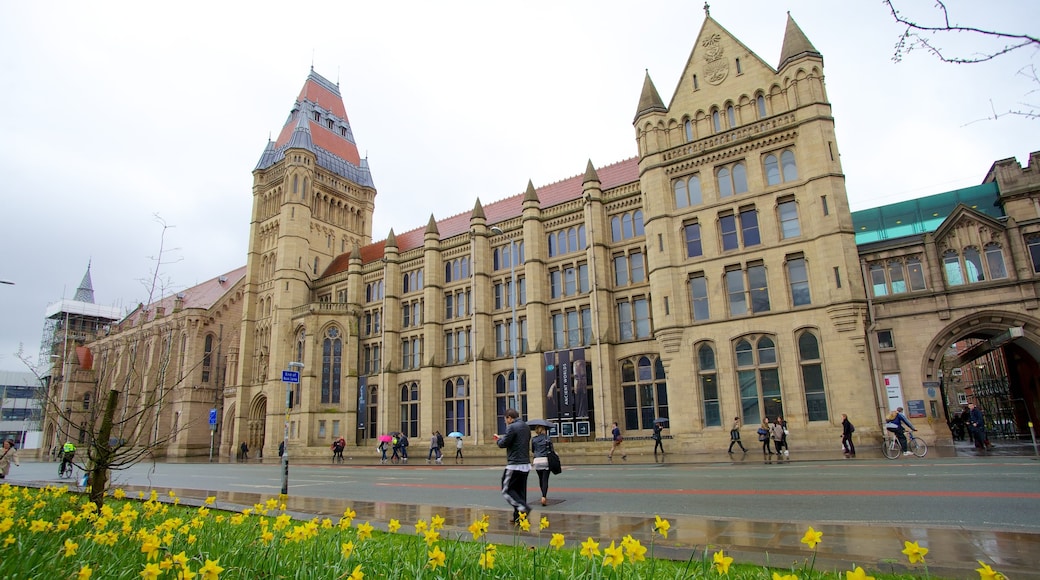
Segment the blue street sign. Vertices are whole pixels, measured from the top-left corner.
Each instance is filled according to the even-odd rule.
[[[286,371],[282,370],[282,382],[291,383],[299,383],[299,371]]]
[[[216,425],[217,423],[217,410],[217,408],[210,409],[209,416],[209,424],[212,425]]]

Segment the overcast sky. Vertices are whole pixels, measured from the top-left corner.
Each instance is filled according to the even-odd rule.
[[[588,159],[599,167],[636,155],[632,122],[646,70],[668,104],[705,16],[700,0],[468,2],[335,2],[4,2],[0,19],[0,255],[0,278],[16,285],[0,285],[0,370],[26,370],[15,354],[21,344],[34,360],[38,354],[47,304],[72,295],[91,261],[96,303],[128,309],[147,299],[163,231],[156,214],[168,225],[160,277],[168,294],[245,265],[251,206],[252,172],[269,138],[279,131],[311,68],[339,85],[361,156],[368,157],[377,190],[374,239],[424,226],[431,213],[440,219],[522,192],[530,179],[537,187],[583,173]],[[896,65],[890,57],[901,30],[879,0],[714,0],[710,15],[773,67],[777,66],[788,10],[825,59],[826,83],[853,211],[977,184],[994,161],[1040,150],[1039,122],[1010,117],[979,121],[997,112],[1039,102],[1038,84],[1017,72],[1039,60],[1035,50],[1022,50],[983,65],[950,65],[918,52]],[[947,1],[955,22],[1007,32],[1037,35],[1040,5],[1036,0]],[[934,0],[898,0],[907,12],[935,22]],[[992,46],[965,36],[965,46],[984,50]]]

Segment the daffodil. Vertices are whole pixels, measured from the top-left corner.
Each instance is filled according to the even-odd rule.
[[[658,514],[655,518],[654,530],[661,534],[662,537],[667,538],[670,527],[670,523],[668,520],[662,519]]]
[[[214,496],[207,496],[204,501],[205,505],[212,505],[216,502],[216,497]]]
[[[544,516],[540,518],[539,526],[539,530],[543,530],[548,528],[550,524],[548,518]]]
[[[553,533],[550,541],[549,545],[556,549],[562,548],[565,544],[565,539],[563,534]]]
[[[713,554],[713,567],[721,574],[728,574],[728,570],[734,559],[731,557],[725,555],[723,549]]]
[[[415,531],[416,535],[420,535],[424,533],[428,528],[427,521],[420,519],[415,524]]]
[[[183,551],[178,554],[172,556],[172,560],[175,565],[182,568],[188,566],[189,559],[186,555],[184,551]]]
[[[396,533],[400,529],[401,525],[399,520],[391,518],[388,525],[388,531],[391,533]]]
[[[368,539],[372,537],[373,526],[369,522],[365,522],[357,527],[358,539],[363,540]]]
[[[431,546],[440,540],[440,536],[439,532],[433,530],[429,530],[424,533],[424,539],[427,545]]]
[[[193,571],[187,567],[184,567],[177,570],[176,580],[192,580],[198,575]]]
[[[225,569],[218,565],[219,560],[212,560],[206,559],[204,566],[197,571],[203,580],[219,580],[219,574]]]
[[[846,580],[875,580],[873,576],[870,576],[866,574],[862,567],[856,567],[854,570],[846,572]]]
[[[158,557],[159,543],[158,539],[154,536],[149,535],[142,541],[142,545],[140,549],[141,552],[146,554],[148,561],[154,560]]]
[[[157,580],[161,573],[161,569],[157,563],[148,563],[145,567],[139,574],[144,580]]]
[[[980,564],[981,568],[976,569],[980,576],[980,580],[1000,580],[1004,578],[1004,576],[991,568],[991,566],[979,560],[978,563]]]
[[[123,500],[126,496],[126,494],[124,490],[120,488],[117,488],[113,493],[113,497],[118,500]]]
[[[786,575],[782,575],[776,572],[772,572],[772,580],[798,580],[797,575],[791,574]]]
[[[434,515],[431,519],[431,523],[430,528],[432,530],[438,530],[443,528],[445,520],[442,516],[438,515]]]
[[[78,548],[78,544],[70,539],[65,539],[64,544],[64,553],[65,557],[69,557],[75,555]]]
[[[629,561],[633,563],[645,560],[645,553],[647,552],[647,548],[641,545],[641,543],[637,540],[633,540],[625,545],[625,551]]]
[[[494,568],[495,555],[486,551],[481,553],[478,564],[481,568],[486,570]]]
[[[822,532],[817,531],[810,525],[800,542],[808,545],[810,549],[815,549],[816,545],[820,543],[822,539]]]
[[[616,568],[618,565],[622,564],[624,560],[623,551],[622,547],[615,547],[615,543],[612,541],[610,545],[604,551],[603,566],[610,565]]]
[[[531,525],[529,520],[522,513],[518,524],[521,530],[526,532],[530,530]]]
[[[354,545],[353,542],[349,542],[341,544],[341,553],[344,559],[349,559],[351,556],[354,549]]]
[[[445,566],[446,554],[441,550],[439,546],[435,546],[432,551],[428,551],[428,567],[435,570],[438,566]]]
[[[929,551],[927,548],[919,546],[917,541],[913,542],[905,541],[905,546],[901,553],[907,556],[910,564],[920,562],[925,563],[925,556]]]
[[[362,567],[359,563],[354,569],[350,575],[349,574],[348,580],[361,580],[364,578],[364,574],[361,569]]]
[[[599,544],[590,537],[586,541],[581,544],[581,549],[580,554],[585,557],[591,558],[591,557],[600,555]]]
[[[488,522],[483,519],[478,519],[471,524],[468,528],[468,530],[472,535],[474,540],[480,539],[486,532],[488,528]]]
[[[89,565],[83,565],[77,574],[77,580],[90,580],[93,570]]]

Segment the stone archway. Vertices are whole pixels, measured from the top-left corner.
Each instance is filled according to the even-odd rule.
[[[222,440],[220,450],[221,455],[229,458],[234,458],[236,447],[236,422],[237,404],[231,403],[226,406],[224,413],[224,422],[221,431]]]
[[[939,382],[945,390],[949,386],[940,372],[944,358],[953,344],[969,339],[985,342],[980,347],[955,358],[955,364],[968,364],[977,356],[984,356],[988,353],[998,353],[1003,364],[1000,376],[989,377],[974,387],[973,400],[983,407],[988,429],[998,438],[1011,439],[1029,435],[1028,422],[1036,423],[1040,406],[1040,320],[1023,314],[996,310],[983,310],[963,317],[949,324],[936,334],[929,345],[922,360],[922,375]],[[945,408],[944,413],[948,419],[955,417],[959,407],[954,400],[951,408]],[[1021,328],[1021,337],[1010,337],[1009,333],[1011,328]],[[943,396],[944,406],[949,398]]]
[[[245,439],[253,457],[262,458],[263,451],[266,439],[267,398],[263,395],[259,395],[253,401],[250,407],[246,427]]]

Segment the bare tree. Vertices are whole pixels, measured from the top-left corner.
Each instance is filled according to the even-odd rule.
[[[882,0],[896,22],[905,27],[894,48],[893,61],[899,63],[914,50],[923,50],[945,63],[956,64],[976,64],[990,61],[1022,49],[1040,50],[1040,38],[1027,34],[1014,33],[959,24],[951,17],[950,10],[942,0],[935,0],[935,22],[928,22],[907,16],[896,7],[896,0]],[[994,120],[1002,116],[1011,115],[1034,119],[1040,118],[1039,105],[1023,102],[1004,112],[998,112],[991,102],[992,116],[980,120]],[[1028,98],[1040,89],[1036,66],[1031,63],[1018,70],[1017,74],[1030,79],[1035,88],[1025,93]],[[977,42],[969,49],[952,49],[948,43],[962,39],[966,36]]]

